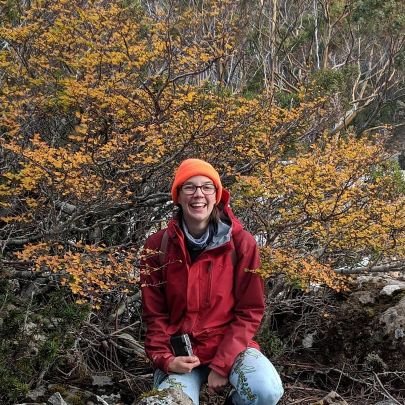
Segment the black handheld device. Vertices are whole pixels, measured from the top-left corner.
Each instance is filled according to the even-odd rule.
[[[180,335],[172,336],[170,338],[170,342],[175,356],[189,356],[193,355],[193,353],[191,343],[188,334],[184,334]]]

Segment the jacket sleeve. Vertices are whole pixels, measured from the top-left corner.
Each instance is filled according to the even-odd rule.
[[[156,367],[167,373],[168,364],[174,357],[171,351],[167,330],[169,322],[169,318],[164,289],[163,269],[160,263],[159,254],[160,242],[164,232],[163,231],[151,236],[145,243],[143,258],[141,262],[141,270],[140,275],[142,294],[143,314],[142,316],[147,328],[145,339],[145,350],[147,355],[154,365]]]
[[[236,248],[238,249],[238,261],[236,265],[235,274],[234,292],[235,298],[234,319],[227,330],[213,360],[209,367],[214,370],[222,376],[228,377],[235,360],[238,354],[247,349],[252,342],[253,338],[259,327],[264,313],[265,304],[264,301],[264,283],[259,275],[249,270],[257,270],[260,266],[260,261],[258,249],[255,241],[252,235],[246,231],[244,231],[243,239]]]

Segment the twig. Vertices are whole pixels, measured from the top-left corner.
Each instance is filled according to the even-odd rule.
[[[135,294],[131,296],[130,296],[120,304],[117,310],[109,316],[109,318],[111,321],[115,319],[119,316],[124,312],[128,305],[136,301],[139,301],[140,299],[140,292],[139,292]]]
[[[129,325],[127,325],[123,327],[120,329],[113,331],[110,335],[110,336],[114,336],[114,335],[122,333],[122,331],[126,330],[127,329],[133,327],[131,326],[139,325],[140,321],[135,321],[135,322]]]
[[[395,403],[399,405],[401,405],[401,403],[394,398],[386,389],[382,383],[378,376],[374,371],[373,374],[378,383],[384,392],[383,391],[383,395],[390,399],[391,400]]]
[[[343,373],[344,368],[346,364],[344,362],[343,367],[340,374],[339,379],[336,386],[335,391],[336,392],[338,392],[338,388],[340,384],[340,383]]]
[[[29,312],[34,296],[35,295],[33,290],[32,289],[30,296],[30,300],[28,304],[26,312],[24,318],[23,331],[25,332],[27,331],[26,327],[28,319]]]

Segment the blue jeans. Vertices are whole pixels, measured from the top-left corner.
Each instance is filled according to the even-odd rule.
[[[283,394],[283,389],[280,377],[276,370],[269,360],[259,351],[253,348],[249,348],[238,355],[234,363],[229,376],[229,382],[233,386],[232,401],[234,405],[275,405],[279,401]],[[154,376],[154,386],[159,389],[172,388],[176,388],[180,389],[191,398],[195,405],[199,405],[199,393],[202,384],[206,382],[210,371],[209,366],[199,366],[189,373],[181,374],[165,374],[162,370],[156,369]]]

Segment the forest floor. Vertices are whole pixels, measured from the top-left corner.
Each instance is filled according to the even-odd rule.
[[[339,293],[322,288],[304,292],[286,284],[283,279],[272,281],[268,291],[267,313],[258,340],[264,353],[269,357],[280,374],[286,391],[279,405],[324,405],[328,404],[351,405],[388,405],[405,404],[405,276],[401,274],[381,275],[357,276],[352,282],[348,291]],[[145,392],[152,389],[152,369],[144,357],[130,354],[117,339],[125,331],[129,331],[132,324],[140,325],[139,321],[129,320],[128,325],[106,332],[95,318],[84,323],[74,349],[66,355],[65,362],[51,370],[47,367],[33,386],[42,388],[45,392],[37,397],[38,401],[26,399],[25,403],[39,403],[57,390],[67,396],[76,390],[101,396],[111,405],[131,405]],[[201,395],[201,405],[218,405],[223,403],[225,395],[210,395],[204,386]],[[10,314],[16,321],[14,327],[18,328],[19,322],[13,305]],[[142,341],[141,328],[137,326],[139,333],[132,329],[132,335]],[[94,384],[95,377],[108,379],[106,384]],[[36,322],[43,321],[35,311],[30,311]],[[330,393],[336,393],[335,400],[325,399]],[[137,309],[133,315],[135,320],[140,317]],[[26,356],[26,346],[18,356]],[[48,345],[45,354],[50,353],[52,346]],[[27,326],[34,324],[23,319]],[[99,316],[99,322],[107,317]],[[11,344],[15,340],[11,334]]]
[[[274,298],[269,298],[268,304],[270,311],[266,317],[271,334],[260,337],[261,347],[280,373],[283,381],[285,393],[279,405],[321,405],[325,404],[354,405],[386,405],[405,404],[405,277],[401,274],[385,275],[357,276],[352,282],[349,290],[343,293],[337,293],[321,289],[316,292],[304,293],[294,290],[285,291]],[[210,395],[205,388],[201,394],[201,405],[212,405],[223,404],[224,395]]]
[[[289,308],[284,306],[289,301],[275,303],[276,307],[273,311],[277,333],[284,344],[284,351],[277,357],[276,361],[284,382],[285,392],[282,404],[341,404],[345,402],[323,400],[330,392],[335,392],[349,405],[405,404],[405,341],[404,337],[405,317],[405,291],[404,274],[397,273],[390,275],[385,274],[361,276],[352,279],[350,290],[344,293],[327,293],[321,296],[311,295],[303,295],[296,303],[292,300]]]

